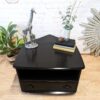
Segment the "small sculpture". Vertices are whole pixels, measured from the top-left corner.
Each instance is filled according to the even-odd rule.
[[[81,26],[85,27],[85,30],[83,32],[84,36],[79,39],[84,39],[84,41],[85,39],[84,44],[86,44],[86,48],[85,46],[84,50],[89,49],[90,49],[91,54],[92,53],[94,53],[95,56],[99,56],[100,54],[100,12],[99,12],[95,9],[92,8],[91,11],[92,15],[93,13],[93,18],[88,18],[88,21],[90,22],[86,23],[82,23]]]
[[[33,18],[33,14],[36,13],[34,9],[31,9],[31,12],[29,22],[27,27],[25,27],[27,28],[23,30],[26,40],[25,38],[25,47],[28,48],[34,48],[38,47],[38,45],[35,41],[35,36],[36,35],[32,34],[32,24]]]

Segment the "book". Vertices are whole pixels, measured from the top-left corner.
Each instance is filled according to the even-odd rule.
[[[67,40],[69,41],[60,41],[62,42],[57,41],[53,46],[53,49],[57,51],[69,53],[74,53],[76,48],[76,45],[75,40],[71,39]]]
[[[56,41],[55,44],[58,45],[64,46],[71,47],[73,48],[75,45],[75,40],[71,39],[67,40],[69,41],[63,40],[65,41]]]

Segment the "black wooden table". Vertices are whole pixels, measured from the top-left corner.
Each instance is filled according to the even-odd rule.
[[[34,49],[27,49],[24,47],[22,48],[15,61],[14,65],[13,65],[16,70],[18,75],[21,88],[22,91],[27,92],[40,93],[44,93],[61,94],[74,93],[76,92],[80,76],[82,69],[84,69],[84,64],[80,54],[77,48],[76,49],[74,54],[73,55],[69,55],[62,53],[56,53],[53,49],[53,45],[57,40],[58,38],[54,36],[50,35],[46,35],[48,36],[45,36],[36,40],[39,45],[38,48]]]

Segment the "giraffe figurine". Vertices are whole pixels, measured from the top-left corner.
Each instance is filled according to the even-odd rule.
[[[35,36],[36,35],[32,34],[32,24],[33,18],[33,14],[36,13],[34,9],[31,9],[30,18],[27,26],[23,31],[25,38],[26,36],[25,43],[25,47],[28,48],[34,48],[38,47],[38,45],[35,40]]]

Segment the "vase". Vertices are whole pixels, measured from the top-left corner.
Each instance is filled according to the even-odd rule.
[[[68,29],[65,30],[64,28],[64,38],[67,42],[70,38],[70,34],[71,30],[66,30]]]

